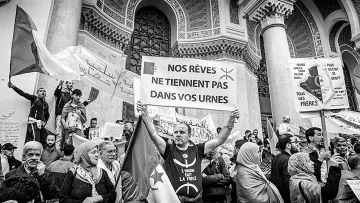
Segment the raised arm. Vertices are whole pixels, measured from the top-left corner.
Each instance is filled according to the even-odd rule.
[[[164,154],[165,152],[166,144],[165,140],[160,137],[157,133],[155,128],[148,115],[147,110],[147,106],[141,104],[143,103],[139,102],[137,104],[137,110],[142,113],[141,114],[143,122],[144,122],[149,134],[151,139],[161,154]]]
[[[226,125],[219,134],[218,137],[205,143],[204,150],[204,154],[205,154],[213,150],[224,143],[227,139],[230,134],[232,129],[233,129],[236,117],[237,118],[239,118],[239,111],[240,110],[236,109],[230,113],[229,119]]]
[[[11,88],[17,93],[21,96],[31,101],[32,101],[36,100],[37,96],[33,95],[31,95],[22,91],[22,90],[18,88],[10,82],[8,84],[9,89],[10,88]]]

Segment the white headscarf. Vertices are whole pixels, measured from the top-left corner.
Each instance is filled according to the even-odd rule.
[[[260,174],[264,179],[265,180],[267,180],[265,176],[261,170],[258,164],[261,164],[256,162],[256,156],[258,156],[259,150],[259,146],[256,144],[252,142],[246,142],[246,143],[242,145],[238,153],[237,158],[237,162],[246,167],[254,170]]]

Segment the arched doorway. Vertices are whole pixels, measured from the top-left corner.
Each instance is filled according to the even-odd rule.
[[[167,57],[171,55],[171,29],[169,21],[166,15],[160,10],[153,6],[146,6],[138,10],[135,15],[135,19],[134,30],[132,34],[130,43],[129,45],[127,62],[126,69],[131,71],[139,75],[141,74],[141,60],[142,56],[156,56]],[[134,105],[124,102],[123,105],[123,119],[132,121],[136,120],[134,113]]]
[[[140,9],[136,12],[135,19],[135,24],[131,39],[129,50],[129,57],[127,65],[127,69],[131,71],[140,75],[141,69],[141,57],[144,56],[164,56],[162,57],[170,56],[171,52],[171,30],[169,21],[165,14],[155,7],[151,6],[147,6]]]

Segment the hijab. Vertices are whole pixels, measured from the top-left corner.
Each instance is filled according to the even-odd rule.
[[[242,145],[238,153],[237,158],[237,162],[249,168],[255,169],[260,163],[257,163],[256,158],[257,155],[258,157],[259,147],[257,144],[250,142],[246,142],[246,143]]]
[[[304,173],[309,175],[313,175],[314,171],[314,169],[308,153],[300,152],[294,154],[289,158],[288,165],[288,171],[291,176],[298,175],[296,174]]]
[[[92,141],[88,141],[88,142],[83,143],[75,150],[74,155],[74,160],[75,164],[77,164],[75,167],[76,178],[77,178],[92,185],[92,196],[97,196],[98,194],[95,186],[100,180],[102,176],[102,171],[98,166],[97,168],[97,164],[92,163],[89,156],[89,153],[93,148],[98,147],[98,143]]]
[[[88,153],[95,147],[98,147],[98,143],[92,141],[88,141],[88,142],[83,143],[77,148],[76,149],[74,153],[74,162],[77,164],[82,166],[85,170],[90,171],[92,167],[96,166],[96,164],[91,163],[91,161]]]

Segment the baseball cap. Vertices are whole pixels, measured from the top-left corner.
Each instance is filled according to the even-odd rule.
[[[9,150],[16,149],[18,148],[14,146],[10,143],[7,143],[3,145],[1,149],[4,150]]]

